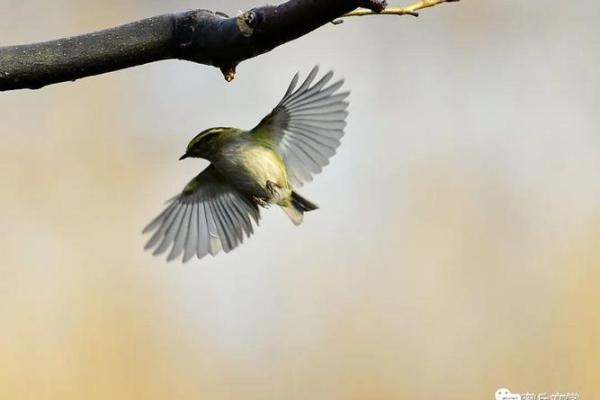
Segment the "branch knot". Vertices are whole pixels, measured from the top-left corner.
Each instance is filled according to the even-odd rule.
[[[236,18],[237,24],[240,31],[244,37],[249,37],[252,35],[257,24],[257,17],[256,13],[252,10],[243,13]]]
[[[385,0],[365,0],[363,4],[360,6],[363,8],[369,9],[375,12],[376,13],[381,13],[387,6],[387,1]]]

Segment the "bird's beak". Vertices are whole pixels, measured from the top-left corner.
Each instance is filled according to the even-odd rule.
[[[189,157],[187,154],[182,155],[179,159],[180,160],[182,160]]]

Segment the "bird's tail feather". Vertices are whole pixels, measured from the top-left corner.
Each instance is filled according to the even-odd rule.
[[[303,197],[294,191],[292,191],[290,205],[282,207],[284,211],[295,225],[299,225],[302,223],[303,217],[304,212],[312,211],[318,209],[317,205]]]

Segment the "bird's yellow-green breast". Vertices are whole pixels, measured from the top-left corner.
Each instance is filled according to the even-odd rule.
[[[229,138],[222,146],[219,157],[214,160],[215,167],[229,180],[243,191],[259,197],[267,197],[266,186],[267,182],[271,182],[284,189],[289,189],[287,170],[284,160],[274,150],[257,141],[253,140],[247,134]]]

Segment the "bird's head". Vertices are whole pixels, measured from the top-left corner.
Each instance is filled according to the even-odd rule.
[[[194,137],[189,143],[183,156],[178,159],[182,160],[188,158],[201,158],[210,159],[213,154],[218,151],[223,142],[223,140],[227,135],[237,131],[237,129],[224,127],[216,127],[214,128],[210,128],[203,131]]]

